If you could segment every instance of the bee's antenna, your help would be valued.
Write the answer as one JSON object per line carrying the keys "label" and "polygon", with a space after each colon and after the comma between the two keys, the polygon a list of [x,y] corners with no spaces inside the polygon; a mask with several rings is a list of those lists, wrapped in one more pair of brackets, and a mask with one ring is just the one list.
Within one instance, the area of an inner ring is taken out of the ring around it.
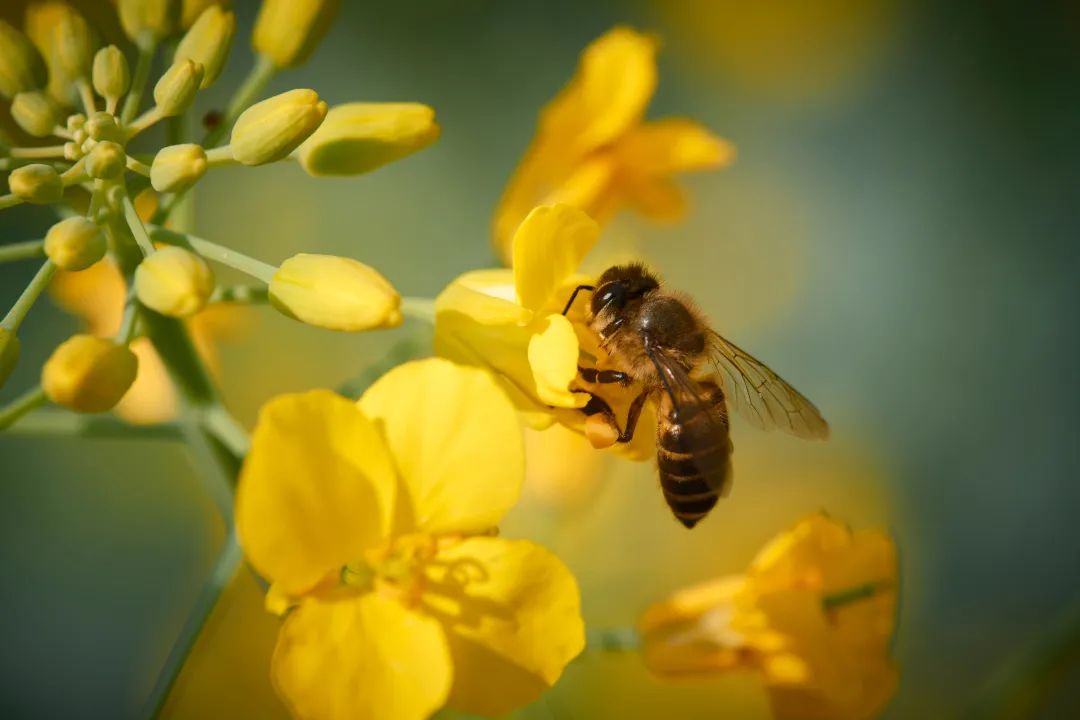
{"label": "bee's antenna", "polygon": [[595,291],[595,286],[589,285],[580,285],[575,288],[562,312],[562,315],[567,315],[580,291],[585,290],[591,292]]}

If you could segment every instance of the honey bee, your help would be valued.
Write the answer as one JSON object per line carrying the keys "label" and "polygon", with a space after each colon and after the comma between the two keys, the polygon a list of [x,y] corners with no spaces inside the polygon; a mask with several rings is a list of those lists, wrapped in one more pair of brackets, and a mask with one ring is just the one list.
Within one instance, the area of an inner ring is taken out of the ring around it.
{"label": "honey bee", "polygon": [[580,291],[592,292],[587,321],[611,367],[578,367],[581,380],[591,385],[618,384],[639,389],[628,409],[624,430],[607,400],[586,389],[591,398],[582,410],[588,417],[602,417],[618,435],[617,442],[630,442],[644,406],[650,398],[658,399],[656,446],[660,484],[665,499],[676,519],[689,529],[695,526],[730,489],[732,445],[729,434],[728,404],[753,425],[763,430],[779,429],[805,439],[826,439],[830,428],[815,406],[765,365],[715,332],[689,300],[662,287],[656,276],[640,263],[609,267],[594,285],[581,285],[574,290],[562,314],[567,315]]}

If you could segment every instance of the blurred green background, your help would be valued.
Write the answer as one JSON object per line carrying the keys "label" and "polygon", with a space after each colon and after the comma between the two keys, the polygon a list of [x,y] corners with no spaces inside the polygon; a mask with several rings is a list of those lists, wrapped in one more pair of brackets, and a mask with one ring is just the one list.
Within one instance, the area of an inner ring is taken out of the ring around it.
{"label": "blurred green background", "polygon": [[[494,264],[487,231],[496,200],[535,128],[536,113],[570,76],[583,46],[617,23],[655,31],[664,39],[659,90],[649,114],[693,116],[739,146],[733,167],[690,179],[693,210],[678,226],[658,226],[624,215],[607,229],[591,265],[634,254],[648,259],[669,282],[696,297],[718,330],[764,359],[820,405],[834,428],[831,442],[817,446],[735,425],[736,481],[732,495],[692,534],[671,520],[649,465],[590,457],[589,473],[570,474],[553,446],[568,439],[530,437],[530,490],[502,531],[543,541],[557,551],[579,576],[587,622],[598,627],[629,624],[646,604],[687,583],[742,569],[767,538],[806,514],[822,508],[858,527],[889,526],[902,546],[903,607],[897,647],[902,682],[886,718],[943,717],[960,714],[1080,599],[1080,407],[1077,248],[1080,152],[1080,10],[1074,2],[907,2],[880,0],[724,2],[375,0],[345,4],[339,20],[309,65],[275,78],[270,91],[313,86],[332,104],[349,100],[416,100],[435,106],[444,132],[435,147],[371,175],[353,179],[311,179],[293,165],[215,170],[199,187],[197,233],[274,263],[300,251],[348,254],[377,267],[406,294],[432,297],[458,273]],[[36,438],[0,435],[0,714],[9,718],[135,717],[221,542],[221,526],[186,454],[171,444]],[[261,402],[280,392],[342,385],[405,338],[427,343],[430,331],[414,322],[394,331],[352,336],[319,331],[259,308],[242,337],[222,346],[222,376],[229,404],[249,426]],[[635,656],[588,654],[524,718],[766,717],[765,699],[750,677],[671,684],[649,679]],[[282,717],[266,676],[275,628],[247,574],[241,576],[201,641],[168,710],[171,717]],[[4,403],[35,380],[42,361],[79,323],[43,300],[23,325],[21,365],[0,394]],[[251,62],[246,42],[257,3],[236,0],[238,39],[223,78],[199,99],[202,112],[222,105]],[[0,213],[0,243],[40,237],[51,221],[49,210],[22,207]],[[1080,715],[1080,673],[1070,672],[1049,696],[1040,718]],[[0,306],[10,306],[35,268],[26,263],[0,266]],[[19,22],[26,2],[5,0],[0,16]],[[107,17],[105,3],[83,3],[88,16]]]}

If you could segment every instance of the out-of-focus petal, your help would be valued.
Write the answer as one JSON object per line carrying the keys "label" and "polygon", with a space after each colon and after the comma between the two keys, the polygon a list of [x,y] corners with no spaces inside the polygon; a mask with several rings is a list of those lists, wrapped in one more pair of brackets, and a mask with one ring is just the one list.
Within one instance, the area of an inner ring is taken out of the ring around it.
{"label": "out-of-focus petal", "polygon": [[581,154],[612,141],[640,120],[655,90],[657,80],[656,55],[658,44],[655,38],[626,27],[616,27],[591,43],[582,53],[576,75],[552,102],[542,111],[538,132],[541,137],[564,143],[567,150]]}
{"label": "out-of-focus petal", "polygon": [[414,528],[430,533],[475,532],[493,528],[519,498],[524,475],[523,440],[514,408],[489,372],[437,357],[403,364],[386,374],[367,390],[357,403],[362,412],[379,424],[389,446],[408,497],[398,496],[398,504],[411,501],[411,513],[399,508],[397,517],[411,518],[410,526],[394,528],[396,533],[408,532]]}
{"label": "out-of-focus petal", "polygon": [[713,169],[730,164],[734,159],[737,150],[731,143],[712,134],[707,128],[692,120],[684,118],[666,118],[661,120],[644,123],[633,128],[619,140],[615,151],[621,163],[639,173],[660,176],[683,172]]}
{"label": "out-of-focus petal", "polygon": [[237,496],[237,525],[246,555],[261,575],[276,582],[283,593],[294,595],[303,592],[387,537],[397,477],[386,444],[376,425],[347,400],[328,391],[316,390],[309,393],[279,396],[262,407],[252,440],[252,446],[241,473]]}
{"label": "out-of-focus petal", "polygon": [[326,602],[308,598],[284,621],[273,656],[272,675],[276,687],[296,716],[308,720],[424,720],[444,704],[454,675],[446,638],[439,623],[374,592],[350,599]]}
{"label": "out-of-focus petal", "polygon": [[598,225],[582,211],[566,205],[536,207],[526,218],[516,232],[513,243],[513,272],[518,301],[524,307],[537,312],[546,306],[568,277],[576,273],[581,262],[597,240],[599,233]]}
{"label": "out-of-focus petal", "polygon": [[152,424],[166,422],[177,415],[177,400],[176,391],[169,377],[165,366],[148,338],[135,338],[129,347],[138,359],[138,372],[134,383],[114,409],[118,415],[129,422],[136,424]]}
{"label": "out-of-focus petal", "polygon": [[550,552],[532,542],[479,537],[463,541],[439,552],[428,568],[423,605],[446,628],[455,670],[455,680],[448,703],[457,709],[489,716],[500,716],[531,701],[556,682],[567,664],[584,648],[584,631],[577,583],[567,568]]}
{"label": "out-of-focus petal", "polygon": [[730,627],[733,610],[733,600],[743,586],[743,576],[728,576],[683,589],[661,602],[651,605],[639,620],[639,630],[642,636],[644,661],[650,670],[660,675],[670,676],[711,673],[749,664],[750,658],[741,652],[743,638]]}
{"label": "out-of-focus petal", "polygon": [[50,295],[64,309],[83,318],[87,324],[87,333],[97,336],[115,335],[120,326],[126,294],[126,288],[121,274],[112,261],[106,260],[79,272],[58,271],[50,284]]}
{"label": "out-of-focus petal", "polygon": [[644,178],[628,179],[620,185],[623,199],[644,216],[655,221],[675,221],[683,217],[686,213],[688,202],[686,192],[670,178]]}

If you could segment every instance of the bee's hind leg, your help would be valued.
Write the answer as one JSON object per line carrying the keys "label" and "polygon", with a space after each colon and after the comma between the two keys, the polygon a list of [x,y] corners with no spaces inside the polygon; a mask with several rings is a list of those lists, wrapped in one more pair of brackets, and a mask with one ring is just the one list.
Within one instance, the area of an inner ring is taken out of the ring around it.
{"label": "bee's hind leg", "polygon": [[627,443],[632,440],[645,402],[649,394],[648,390],[643,390],[632,402],[628,411],[625,431],[620,428],[617,417],[607,401],[597,395],[590,393],[590,399],[581,411],[587,416],[602,415],[605,419],[618,434],[616,441],[620,443]]}

